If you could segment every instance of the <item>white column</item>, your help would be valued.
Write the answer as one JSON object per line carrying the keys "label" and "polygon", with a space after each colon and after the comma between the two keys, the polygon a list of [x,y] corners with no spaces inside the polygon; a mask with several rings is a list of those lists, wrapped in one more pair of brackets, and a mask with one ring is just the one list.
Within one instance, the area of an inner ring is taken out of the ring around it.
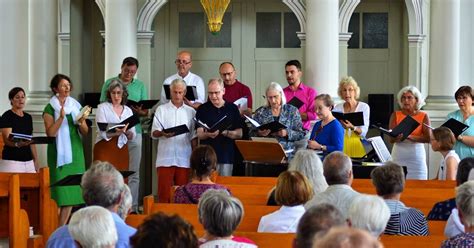
{"label": "white column", "polygon": [[307,15],[306,32],[306,61],[305,65],[306,82],[317,90],[318,93],[326,93],[332,96],[337,96],[337,91],[339,72],[339,49],[338,1],[332,0],[314,0],[310,1],[306,1],[306,11]]}
{"label": "white column", "polygon": [[454,96],[453,96],[459,85],[459,71],[460,39],[460,0],[433,0],[431,3],[431,18],[430,55],[428,97],[426,109],[439,109],[437,110],[456,108]]}
{"label": "white column", "polygon": [[352,33],[339,33],[339,79],[345,76],[348,76],[348,42],[350,39],[352,35]]}
{"label": "white column", "polygon": [[124,58],[130,56],[137,57],[137,0],[106,0],[105,7],[105,75],[104,73],[105,79],[115,76],[119,73],[121,64]]}
{"label": "white column", "polygon": [[[154,32],[141,31],[137,33],[137,43],[138,55],[137,59],[139,60],[140,64],[137,74],[137,77],[142,81],[143,81],[150,97],[151,93],[153,89],[151,83],[151,53],[152,55],[151,49],[154,33]],[[156,92],[159,89],[155,89]],[[153,97],[159,97],[157,95]]]}
{"label": "white column", "polygon": [[42,110],[49,100],[51,93],[49,86],[50,79],[56,74],[58,69],[57,42],[57,19],[58,13],[56,0],[42,0],[44,1],[29,0],[28,6],[29,18],[29,38],[28,36],[29,57],[28,61],[29,65],[28,81],[29,85],[29,100],[28,109]]}

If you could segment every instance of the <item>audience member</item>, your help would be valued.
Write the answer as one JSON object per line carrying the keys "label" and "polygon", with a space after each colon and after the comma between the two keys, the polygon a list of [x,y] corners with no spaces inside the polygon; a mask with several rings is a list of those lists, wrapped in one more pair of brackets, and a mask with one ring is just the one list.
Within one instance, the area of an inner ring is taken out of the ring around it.
{"label": "audience member", "polygon": [[311,125],[311,121],[316,120],[316,112],[314,106],[314,100],[317,94],[316,90],[306,85],[301,82],[301,78],[303,74],[302,69],[301,63],[297,60],[289,60],[285,65],[285,73],[288,86],[283,89],[286,99],[290,102],[296,97],[298,100],[298,102],[302,102],[301,106],[298,109],[301,117],[303,130],[309,130]]}
{"label": "audience member", "polygon": [[361,141],[366,135],[370,125],[370,109],[369,105],[358,100],[360,96],[360,89],[355,79],[349,76],[350,77],[343,77],[339,83],[338,92],[339,97],[345,101],[334,106],[334,112],[349,113],[362,112],[364,123],[362,126],[356,126],[348,120],[339,120],[345,130],[344,141],[344,147],[343,152],[350,157],[363,157],[366,153],[363,145]]}
{"label": "audience member", "polygon": [[421,107],[425,104],[424,97],[416,87],[412,86],[406,86],[400,90],[397,96],[398,102],[401,109],[396,111],[391,114],[389,125],[389,129],[393,129],[397,126],[408,116],[410,116],[420,124],[405,140],[402,133],[395,137],[389,137],[392,144],[393,142],[392,157],[394,162],[406,166],[408,171],[407,175],[407,179],[417,179],[426,180],[428,175],[427,173],[426,154],[424,143],[428,143],[430,140],[430,119],[426,112],[421,111]]}
{"label": "audience member", "polygon": [[351,227],[360,229],[368,231],[371,235],[377,238],[383,233],[390,218],[390,210],[387,205],[382,198],[372,195],[362,194],[356,197],[355,197],[349,209],[348,214],[348,220]]}
{"label": "audience member", "polygon": [[130,243],[132,247],[137,248],[162,247],[165,248],[198,248],[198,240],[194,232],[193,226],[177,215],[169,216],[164,213],[160,212],[148,216],[138,228],[136,234],[130,238]]}
{"label": "audience member", "polygon": [[[323,167],[322,162],[318,155],[313,151],[309,149],[302,149],[298,150],[288,166],[288,171],[297,171],[303,174],[308,180],[313,190],[313,194],[312,198],[316,195],[326,190],[328,186],[323,174]],[[275,189],[273,188],[271,192],[268,200],[267,205],[274,206],[278,205],[275,200]]]}
{"label": "audience member", "polygon": [[290,233],[295,233],[297,228],[298,223],[305,211],[304,206],[305,203],[310,200],[313,195],[311,186],[308,180],[304,175],[297,171],[285,171],[280,174],[277,181],[277,185],[275,191],[275,199],[278,204],[282,206],[280,209],[261,218],[258,228],[258,232]]}
{"label": "audience member", "polygon": [[[109,162],[97,162],[90,167],[84,174],[81,181],[82,195],[85,202],[88,206],[93,206],[95,205],[103,207],[110,211],[117,231],[118,239],[116,245],[117,248],[124,248],[129,247],[129,239],[136,231],[136,229],[127,225],[120,217],[117,212],[123,198],[124,192],[124,181],[122,175]],[[75,247],[74,241],[70,234],[68,226],[62,226],[53,233],[49,238],[47,243],[47,247],[52,248]]]}
{"label": "audience member", "polygon": [[464,226],[464,232],[461,233],[443,242],[441,246],[442,248],[455,247],[474,247],[474,184],[474,180],[467,181],[457,188],[456,195],[456,204],[458,207],[459,212],[459,216]]}
{"label": "audience member", "polygon": [[79,247],[86,248],[114,248],[118,238],[117,236],[117,232],[112,215],[107,209],[99,206],[89,206],[76,211],[71,217],[68,227],[69,232],[73,240],[77,242]]}
{"label": "audience member", "polygon": [[170,98],[168,100],[164,89],[164,85],[170,85],[173,80],[177,79],[181,79],[185,82],[187,86],[191,86],[196,87],[197,97],[194,101],[184,98],[185,104],[197,109],[200,105],[206,101],[205,96],[205,89],[204,82],[201,77],[191,72],[190,70],[192,66],[192,54],[188,51],[180,51],[177,55],[175,62],[177,69],[177,73],[168,77],[164,80],[163,85],[161,92],[161,98],[160,100],[162,104],[169,102]]}
{"label": "audience member", "polygon": [[[171,101],[165,104],[158,106],[154,115],[152,130],[152,139],[159,139],[157,150],[156,163],[158,191],[158,202],[170,202],[170,190],[173,185],[185,185],[189,180],[190,165],[189,160],[192,150],[197,144],[194,123],[195,110],[191,107],[184,104],[184,97],[186,93],[186,83],[181,79],[176,79],[171,82],[170,89]],[[185,125],[189,132],[177,135],[173,132],[165,130],[181,125]]]}
{"label": "audience member", "polygon": [[236,198],[229,195],[227,191],[221,190],[214,190],[212,189],[205,192],[199,200],[198,209],[199,219],[205,230],[205,233],[203,237],[199,239],[200,244],[200,248],[229,247],[252,248],[257,247],[254,242],[246,238],[232,235],[235,230],[240,223],[244,215],[244,211],[242,203]]}
{"label": "audience member", "polygon": [[36,145],[30,143],[32,141],[22,140],[15,140],[9,136],[13,133],[28,135],[33,135],[33,123],[32,116],[24,111],[24,109],[26,102],[25,90],[19,87],[14,87],[9,91],[8,96],[10,101],[11,109],[4,112],[0,119],[1,124],[0,129],[3,140],[3,144],[2,155],[0,161],[0,172],[25,173],[34,173],[39,170],[39,166]]}
{"label": "audience member", "polygon": [[205,145],[198,146],[192,153],[190,160],[192,175],[191,182],[185,185],[181,186],[177,188],[174,197],[174,202],[178,203],[197,204],[202,194],[206,191],[210,189],[226,189],[226,187],[215,183],[211,180],[211,174],[216,170],[217,158],[216,154],[214,150],[211,146]]}
{"label": "audience member", "polygon": [[343,216],[347,217],[349,207],[355,197],[359,195],[359,193],[353,190],[351,186],[353,180],[352,163],[350,158],[342,152],[336,151],[327,155],[323,162],[324,176],[329,186],[325,191],[318,194],[310,201],[305,206],[306,210],[312,206],[323,203],[327,203],[331,204],[339,209]]}
{"label": "audience member", "polygon": [[265,92],[266,96],[266,101],[264,106],[256,110],[253,118],[261,125],[277,121],[287,127],[271,133],[270,129],[261,130],[255,127],[251,128],[250,136],[271,137],[276,138],[285,150],[296,149],[296,142],[304,138],[305,132],[302,128],[302,123],[300,115],[297,108],[287,103],[282,87],[277,82],[272,82],[267,88]]}
{"label": "audience member", "polygon": [[121,128],[118,128],[111,132],[100,125],[121,123],[133,115],[132,109],[125,105],[128,97],[128,92],[126,86],[117,79],[113,79],[110,83],[106,93],[106,97],[107,101],[102,103],[97,106],[95,122],[98,127],[95,143],[93,150],[93,161],[106,161],[114,165],[118,170],[125,171],[129,169],[129,159],[130,155],[127,143],[137,135],[135,127],[128,128],[128,124]]}
{"label": "audience member", "polygon": [[426,219],[423,213],[418,209],[406,207],[400,200],[401,193],[403,192],[405,184],[405,180],[402,167],[397,164],[392,162],[389,162],[383,166],[375,168],[371,173],[372,182],[376,189],[377,194],[383,198],[390,210],[390,218],[386,227],[385,234],[394,235],[401,235],[424,236],[428,235],[428,227]]}
{"label": "audience member", "polygon": [[131,192],[129,186],[125,184],[124,186],[123,193],[123,199],[121,202],[117,211],[117,213],[123,220],[127,220],[126,219],[131,210],[132,206],[132,197]]}
{"label": "audience member", "polygon": [[[101,92],[100,101],[102,102],[106,101],[106,93],[112,80],[118,80],[126,86],[128,95],[127,99],[137,102],[148,99],[148,93],[144,83],[138,79],[134,78],[138,70],[139,62],[135,57],[127,57],[122,61],[121,72],[118,76],[110,78],[103,84]],[[128,182],[132,195],[132,212],[138,212],[138,203],[140,179],[140,169],[142,150],[142,135],[143,131],[140,123],[135,126],[136,134],[128,143],[129,157],[128,170],[135,172],[128,177]],[[133,112],[139,116],[148,116],[148,109],[142,109],[142,106],[131,106]]]}
{"label": "audience member", "polygon": [[332,229],[324,236],[315,240],[313,248],[382,248],[383,246],[377,239],[364,230],[352,228],[344,227],[338,227]]}
{"label": "audience member", "polygon": [[440,166],[438,170],[437,177],[438,180],[455,180],[458,166],[460,159],[453,148],[456,141],[455,136],[449,128],[445,127],[440,127],[432,130],[431,147],[433,151],[437,151],[441,153],[443,157],[440,162]]}
{"label": "audience member", "polygon": [[210,79],[208,85],[208,93],[209,101],[208,101],[200,106],[196,113],[196,119],[210,127],[220,121],[225,117],[222,124],[225,128],[225,130],[219,130],[211,131],[204,127],[200,126],[197,129],[197,135],[200,141],[200,144],[206,144],[212,146],[216,152],[218,161],[218,168],[219,175],[226,176],[232,176],[233,164],[235,156],[235,147],[234,140],[242,138],[242,131],[240,113],[236,105],[225,101],[222,96],[225,94],[224,82],[220,79]]}
{"label": "audience member", "polygon": [[[85,113],[79,120],[76,120],[80,113],[82,108],[79,102],[70,96],[72,88],[72,82],[68,76],[61,74],[56,74],[51,80],[50,85],[53,95],[43,111],[43,117],[46,134],[49,137],[55,137],[56,142],[47,145],[47,163],[49,168],[50,178],[50,184],[52,185],[69,175],[80,174],[85,171],[85,161],[82,137],[88,133],[89,128],[86,122],[88,114]],[[83,200],[81,196],[81,188],[77,185],[73,186],[61,186],[51,187],[51,196],[60,208],[59,217],[59,226],[65,225],[69,217],[73,206],[83,204]]]}
{"label": "audience member", "polygon": [[314,236],[319,234],[323,235],[333,227],[343,226],[347,226],[346,220],[338,209],[332,205],[326,203],[322,203],[307,209],[303,215],[300,220],[297,228],[296,237],[294,241],[294,248],[309,248],[313,247]]}
{"label": "audience member", "polygon": [[314,124],[307,147],[311,149],[316,150],[322,151],[325,155],[334,151],[343,151],[344,139],[344,129],[339,121],[333,116],[332,111],[334,103],[330,96],[327,94],[320,94],[315,99],[315,104],[316,112],[318,116],[319,120]]}
{"label": "audience member", "polygon": [[459,110],[454,111],[448,114],[447,119],[452,118],[465,124],[468,126],[468,129],[458,136],[455,144],[454,149],[461,159],[469,157],[474,157],[474,112],[473,103],[474,92],[471,87],[466,85],[467,86],[462,86],[456,91],[454,95],[459,108]]}
{"label": "audience member", "polygon": [[[442,220],[446,221],[451,214],[452,210],[456,208],[455,197],[447,200],[436,203],[428,215],[427,220]],[[473,167],[474,169],[474,157],[469,157],[464,159],[459,162],[457,171],[456,176],[456,185],[459,186],[468,180],[469,180],[469,176],[470,172],[474,172]],[[457,214],[452,215],[457,217]]]}

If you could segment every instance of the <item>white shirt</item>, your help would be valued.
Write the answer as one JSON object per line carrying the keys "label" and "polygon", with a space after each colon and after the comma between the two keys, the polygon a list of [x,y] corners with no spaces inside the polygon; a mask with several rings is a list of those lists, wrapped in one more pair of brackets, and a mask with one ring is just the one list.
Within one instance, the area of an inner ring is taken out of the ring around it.
{"label": "white shirt", "polygon": [[283,206],[278,210],[262,217],[259,224],[257,233],[258,232],[286,233],[296,233],[297,228],[299,221],[305,212],[305,209],[303,205],[298,205],[296,206]]}
{"label": "white shirt", "polygon": [[459,213],[457,208],[453,208],[455,209],[452,209],[451,213],[446,223],[445,229],[444,231],[444,235],[450,238],[462,233],[465,231],[465,228],[461,221],[459,217]]}
{"label": "white shirt", "polygon": [[158,138],[159,140],[157,151],[156,167],[164,167],[175,166],[189,169],[190,165],[189,159],[192,151],[191,140],[196,137],[193,119],[195,115],[195,110],[191,107],[184,104],[178,108],[171,102],[168,102],[157,107],[153,120],[152,133],[156,130],[162,131],[164,129],[170,128],[184,124],[187,126],[190,132],[168,138],[162,137]]}
{"label": "white shirt", "polygon": [[440,162],[440,166],[438,172],[438,180],[446,180],[446,172],[447,170],[446,165],[446,161],[449,157],[453,157],[457,162],[458,164],[460,161],[460,159],[458,155],[455,151],[456,150],[450,150],[446,155]]}
{"label": "white shirt", "polygon": [[351,186],[344,184],[337,184],[335,185],[330,185],[325,191],[318,194],[311,200],[305,204],[305,208],[308,209],[313,206],[323,203],[327,203],[331,204],[339,209],[344,217],[347,218],[348,210],[354,198],[360,194],[352,189]]}
{"label": "white shirt", "polygon": [[[96,113],[96,118],[95,116],[96,123],[101,123],[116,124],[120,123],[125,120],[129,117],[133,115],[133,111],[127,106],[125,106],[120,116],[115,113],[112,103],[108,102],[105,102],[98,105]],[[96,143],[102,140],[108,141],[112,138],[107,137],[106,131],[101,131],[97,129],[96,141],[94,142]],[[119,136],[117,145],[120,149],[129,141],[124,133]],[[133,134],[132,140],[136,135],[136,131],[134,126],[130,130]]]}
{"label": "white shirt", "polygon": [[[184,80],[187,86],[196,86],[196,90],[198,95],[198,99],[194,102],[204,103],[205,101],[205,87],[202,78],[197,75],[192,73],[193,72],[188,72],[188,76],[187,74],[183,79],[178,73],[170,76],[164,80],[163,85],[170,85],[174,79],[179,79],[177,78]],[[167,103],[171,100],[167,99],[166,100],[166,96],[165,91],[163,86],[162,85],[161,97],[160,101],[162,104]]]}
{"label": "white shirt", "polygon": [[[357,108],[356,106],[355,112],[363,112],[364,125],[358,127],[360,128],[362,132],[360,136],[365,137],[368,131],[370,123],[370,109],[369,105],[363,102],[359,101],[358,100]],[[344,109],[343,105],[344,103],[345,102],[338,104],[335,106],[333,111],[338,112],[344,113]]]}

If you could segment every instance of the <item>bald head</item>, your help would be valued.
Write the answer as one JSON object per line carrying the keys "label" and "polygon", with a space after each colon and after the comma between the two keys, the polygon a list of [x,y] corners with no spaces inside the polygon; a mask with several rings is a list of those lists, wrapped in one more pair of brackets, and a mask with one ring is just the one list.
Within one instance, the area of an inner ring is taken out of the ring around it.
{"label": "bald head", "polygon": [[324,174],[328,185],[341,184],[346,184],[350,185],[352,182],[352,162],[350,158],[344,153],[339,151],[335,151],[326,156],[323,162]]}

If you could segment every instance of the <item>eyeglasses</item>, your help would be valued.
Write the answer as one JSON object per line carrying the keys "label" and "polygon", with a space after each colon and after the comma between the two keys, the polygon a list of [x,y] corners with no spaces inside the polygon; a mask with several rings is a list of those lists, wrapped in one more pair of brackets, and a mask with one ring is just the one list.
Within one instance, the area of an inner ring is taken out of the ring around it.
{"label": "eyeglasses", "polygon": [[229,76],[233,74],[235,72],[233,71],[225,73],[220,73],[220,75],[226,77],[224,76]]}
{"label": "eyeglasses", "polygon": [[122,70],[123,74],[129,74],[134,75],[136,72],[136,70],[130,70],[126,68]]}
{"label": "eyeglasses", "polygon": [[184,64],[182,65],[187,65],[191,63],[192,63],[192,61],[188,61],[176,59],[175,62],[177,65]]}

